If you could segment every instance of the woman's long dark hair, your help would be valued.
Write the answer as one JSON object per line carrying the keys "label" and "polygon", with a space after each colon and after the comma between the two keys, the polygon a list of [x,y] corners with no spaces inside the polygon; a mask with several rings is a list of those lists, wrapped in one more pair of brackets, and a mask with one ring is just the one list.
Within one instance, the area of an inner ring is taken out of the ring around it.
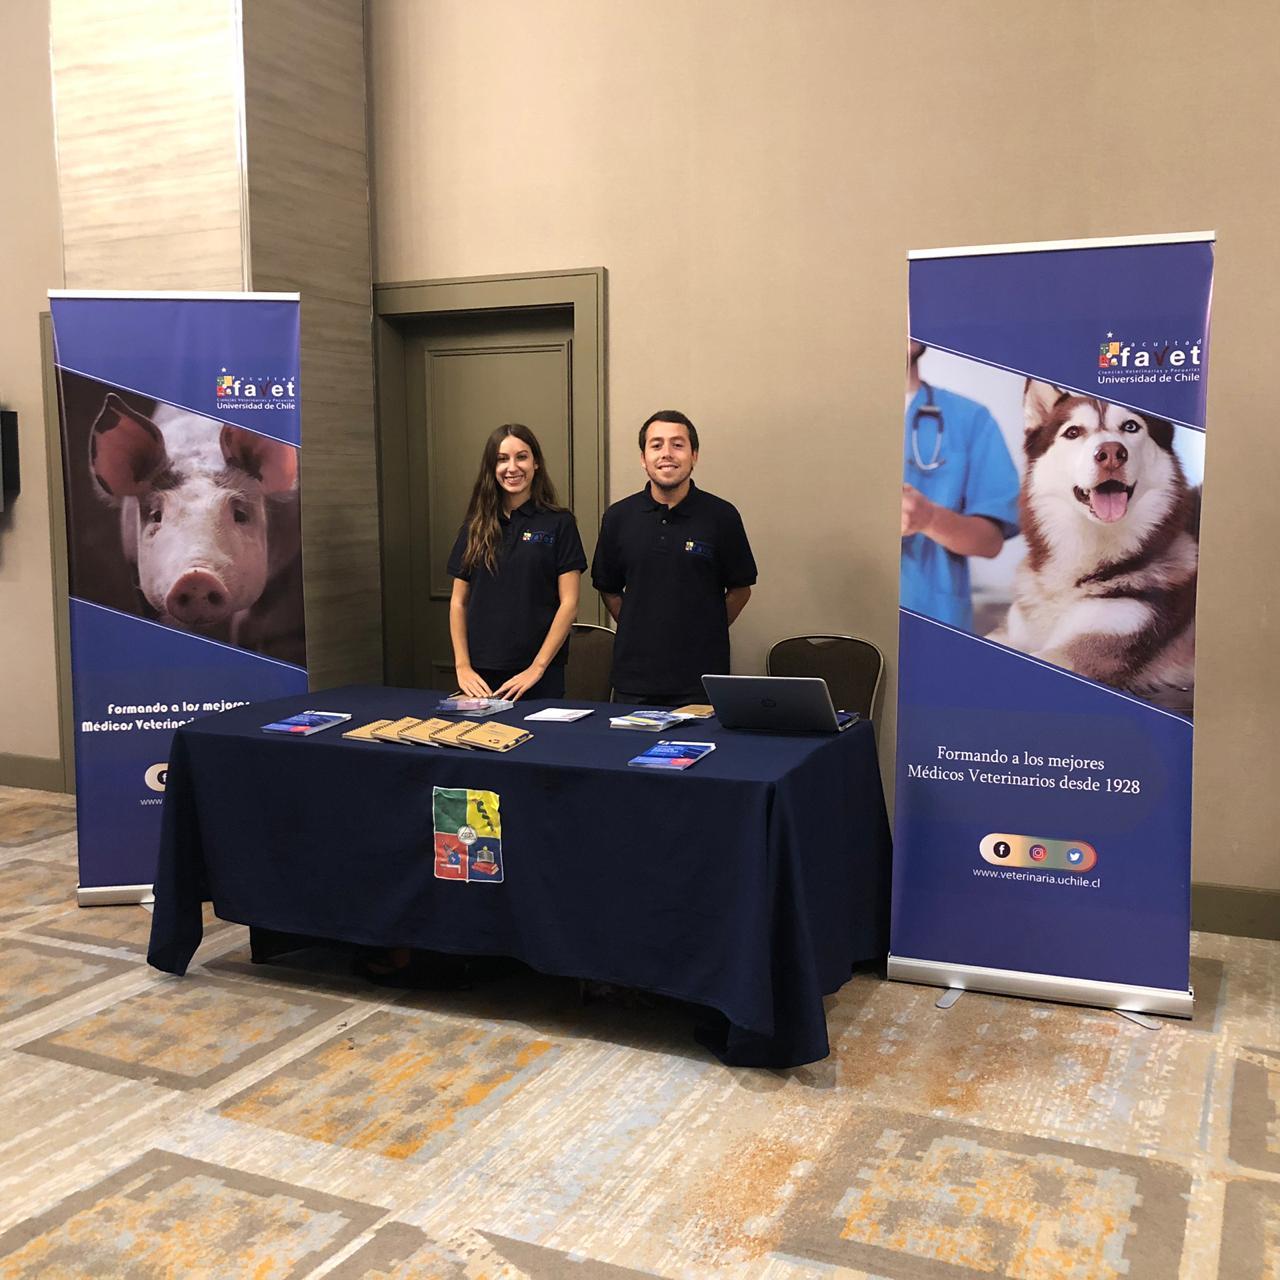
{"label": "woman's long dark hair", "polygon": [[463,568],[468,572],[481,565],[491,573],[496,571],[498,550],[501,544],[500,514],[503,509],[503,492],[495,476],[499,449],[505,438],[514,437],[529,447],[536,469],[531,484],[530,499],[541,508],[554,511],[564,510],[559,504],[554,486],[547,474],[541,448],[534,433],[524,424],[510,423],[496,428],[486,440],[479,472],[468,506],[466,517],[467,542],[462,561]]}

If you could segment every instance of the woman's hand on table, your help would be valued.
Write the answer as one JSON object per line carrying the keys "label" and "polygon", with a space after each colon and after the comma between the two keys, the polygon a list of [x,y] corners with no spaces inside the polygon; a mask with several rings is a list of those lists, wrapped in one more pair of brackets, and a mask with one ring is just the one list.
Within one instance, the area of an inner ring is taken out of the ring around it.
{"label": "woman's hand on table", "polygon": [[485,680],[470,666],[460,667],[456,671],[458,686],[462,693],[470,697],[488,697],[493,696],[493,692]]}

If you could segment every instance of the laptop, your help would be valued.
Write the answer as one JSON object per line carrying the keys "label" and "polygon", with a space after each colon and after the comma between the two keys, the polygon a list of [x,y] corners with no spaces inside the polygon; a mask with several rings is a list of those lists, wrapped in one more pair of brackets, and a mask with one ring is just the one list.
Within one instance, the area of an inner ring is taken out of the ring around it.
{"label": "laptop", "polygon": [[761,732],[794,733],[839,732],[858,722],[859,714],[835,710],[825,679],[810,677],[792,677],[704,675],[701,681],[721,725],[725,728]]}

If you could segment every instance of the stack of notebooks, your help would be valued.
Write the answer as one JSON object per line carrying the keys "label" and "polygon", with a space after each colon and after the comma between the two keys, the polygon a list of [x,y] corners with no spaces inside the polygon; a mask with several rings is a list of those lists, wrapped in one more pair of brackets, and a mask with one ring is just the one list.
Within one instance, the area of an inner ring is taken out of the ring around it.
{"label": "stack of notebooks", "polygon": [[661,731],[686,722],[710,718],[714,713],[711,705],[699,704],[689,704],[670,710],[655,708],[642,708],[610,719],[610,728]]}
{"label": "stack of notebooks", "polygon": [[343,737],[361,741],[377,741],[505,752],[531,739],[533,735],[528,731],[513,726],[469,720],[458,722],[437,718],[404,717],[394,720],[377,720],[345,732]]}

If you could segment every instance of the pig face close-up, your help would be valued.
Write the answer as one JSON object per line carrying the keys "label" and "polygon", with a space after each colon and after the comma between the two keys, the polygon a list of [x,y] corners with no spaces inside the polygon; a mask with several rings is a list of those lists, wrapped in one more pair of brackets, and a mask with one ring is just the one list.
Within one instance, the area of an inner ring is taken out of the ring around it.
{"label": "pig face close-up", "polygon": [[267,503],[294,490],[297,478],[297,451],[289,445],[239,427],[227,426],[187,411],[162,406],[147,418],[114,394],[108,394],[90,432],[90,467],[100,493],[120,507],[123,550],[136,567],[138,587],[160,619],[194,631],[211,632],[234,626],[261,596],[272,568]]}

